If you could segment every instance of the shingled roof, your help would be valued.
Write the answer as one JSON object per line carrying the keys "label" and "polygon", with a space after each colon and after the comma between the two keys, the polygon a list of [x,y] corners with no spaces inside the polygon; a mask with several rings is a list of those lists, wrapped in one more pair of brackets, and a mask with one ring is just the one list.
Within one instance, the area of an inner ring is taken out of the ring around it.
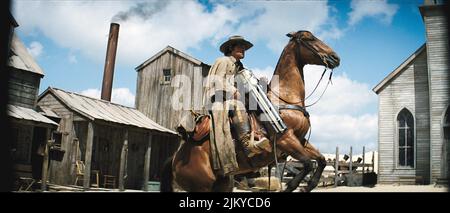
{"label": "shingled roof", "polygon": [[24,120],[33,122],[42,123],[46,125],[57,126],[58,126],[58,124],[41,114],[32,109],[19,106],[13,105],[8,104],[7,110],[7,114],[11,117],[20,120]]}
{"label": "shingled roof", "polygon": [[90,120],[101,120],[145,129],[173,135],[177,135],[177,133],[158,124],[136,109],[129,107],[113,103],[107,101],[86,96],[71,92],[68,92],[61,89],[48,87],[39,97],[38,101],[48,93],[52,94],[69,108]]}
{"label": "shingled roof", "polygon": [[146,66],[151,63],[158,58],[167,52],[170,52],[191,62],[196,65],[200,65],[204,64],[204,63],[197,59],[185,53],[170,46],[167,46],[167,47],[163,49],[147,60],[135,68],[136,71],[139,71]]}
{"label": "shingled roof", "polygon": [[38,74],[43,76],[44,74],[43,70],[42,70],[32,56],[27,50],[23,43],[20,40],[16,34],[15,32],[12,37],[11,45],[10,50],[10,56],[8,60],[8,66],[18,69]]}

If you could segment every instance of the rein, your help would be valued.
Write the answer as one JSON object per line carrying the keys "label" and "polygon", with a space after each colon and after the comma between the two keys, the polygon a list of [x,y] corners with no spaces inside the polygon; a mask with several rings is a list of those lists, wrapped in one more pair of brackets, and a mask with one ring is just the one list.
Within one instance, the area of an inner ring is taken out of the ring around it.
{"label": "rein", "polygon": [[329,84],[331,83],[332,85],[332,80],[331,80],[333,72],[330,72],[329,80],[328,81],[325,88],[319,98],[313,103],[305,106],[305,107],[309,107],[315,105],[322,97],[327,89]]}

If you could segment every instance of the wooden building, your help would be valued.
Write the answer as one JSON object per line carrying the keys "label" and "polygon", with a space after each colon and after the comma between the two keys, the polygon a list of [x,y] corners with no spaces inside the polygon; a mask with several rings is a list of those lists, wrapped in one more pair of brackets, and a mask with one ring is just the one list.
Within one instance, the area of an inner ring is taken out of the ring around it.
{"label": "wooden building", "polygon": [[40,79],[44,77],[44,73],[36,62],[26,49],[26,48],[17,35],[13,32],[11,40],[10,51],[7,65],[9,70],[10,76],[8,88],[9,88],[9,103],[7,106],[7,113],[10,119],[12,147],[10,151],[13,159],[14,169],[13,167],[16,180],[23,178],[29,178],[37,181],[42,178],[43,156],[43,150],[51,136],[51,132],[57,128],[58,124],[54,121],[44,116],[45,113],[39,110],[36,106],[37,96],[39,91]]}
{"label": "wooden building", "polygon": [[449,176],[450,122],[449,106],[450,102],[450,83],[448,29],[444,7],[437,1],[425,1],[424,5],[419,8],[425,25],[427,42],[377,85],[373,90],[379,97],[379,123],[378,138],[379,160],[378,179],[379,183],[430,184],[447,180]]}
{"label": "wooden building", "polygon": [[178,138],[177,133],[159,125],[137,110],[132,108],[54,88],[49,88],[38,97],[38,104],[42,109],[56,113],[61,118],[59,130],[62,134],[60,147],[66,152],[61,162],[53,161],[49,172],[50,182],[63,185],[75,185],[77,175],[76,170],[77,164],[81,161],[85,166],[83,177],[83,186],[88,189],[93,181],[101,186],[105,186],[105,182],[112,178],[112,185],[107,187],[118,188],[141,189],[147,186],[147,182],[151,172],[155,173],[156,168],[150,167],[150,151],[152,157],[159,155],[148,145],[164,143],[160,138]]}
{"label": "wooden building", "polygon": [[[203,112],[202,106],[203,84],[204,80],[208,73],[210,66],[170,46],[168,46],[135,68],[138,73],[137,84],[136,101],[135,105],[138,110],[159,124],[174,131],[180,123],[189,129],[193,128],[193,118],[189,110],[194,110],[197,112]],[[153,144],[152,150],[158,150],[159,155],[157,159],[152,157],[152,163],[154,162],[158,168],[164,161],[175,152],[179,145],[178,139],[174,138],[160,138],[164,141],[163,143]]]}
{"label": "wooden building", "polygon": [[14,105],[23,107],[28,108],[34,108],[36,104],[36,100],[39,93],[40,80],[44,77],[44,73],[23,44],[15,33],[14,33],[12,37],[12,41],[8,63],[10,69],[9,90],[9,103]]}

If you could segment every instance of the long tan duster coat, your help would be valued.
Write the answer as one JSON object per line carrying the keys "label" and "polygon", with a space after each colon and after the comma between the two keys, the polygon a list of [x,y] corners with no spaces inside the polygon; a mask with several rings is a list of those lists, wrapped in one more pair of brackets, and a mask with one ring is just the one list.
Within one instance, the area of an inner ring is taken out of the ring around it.
{"label": "long tan duster coat", "polygon": [[[232,56],[225,56],[217,59],[212,67],[210,68],[206,84],[204,100],[204,104],[210,109],[207,110],[212,110],[213,122],[213,134],[211,134],[211,149],[213,169],[217,170],[219,173],[226,174],[235,171],[239,168],[237,163],[234,144],[232,138],[228,114],[229,110],[236,105],[236,101],[231,98],[237,90],[234,84],[234,76],[239,68],[236,64],[236,59]],[[211,97],[215,95],[215,100],[222,100],[223,95],[227,97],[225,102],[221,101],[216,101],[212,104]]]}

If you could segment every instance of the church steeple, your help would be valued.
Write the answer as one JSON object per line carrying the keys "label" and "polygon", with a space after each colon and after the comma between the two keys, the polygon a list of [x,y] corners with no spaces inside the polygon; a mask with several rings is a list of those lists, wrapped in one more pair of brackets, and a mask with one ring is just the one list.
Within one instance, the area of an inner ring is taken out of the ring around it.
{"label": "church steeple", "polygon": [[445,5],[446,1],[440,0],[425,0],[423,5],[419,7],[420,12],[422,16],[425,27],[426,37],[427,62],[429,90],[430,122],[430,176],[431,182],[445,182],[447,178],[448,159],[446,159],[447,153],[443,147],[450,146],[449,142],[442,139],[441,135],[443,131],[442,122],[443,116],[447,107],[450,103],[450,70],[448,34],[448,23],[446,15],[446,10],[448,5]]}

